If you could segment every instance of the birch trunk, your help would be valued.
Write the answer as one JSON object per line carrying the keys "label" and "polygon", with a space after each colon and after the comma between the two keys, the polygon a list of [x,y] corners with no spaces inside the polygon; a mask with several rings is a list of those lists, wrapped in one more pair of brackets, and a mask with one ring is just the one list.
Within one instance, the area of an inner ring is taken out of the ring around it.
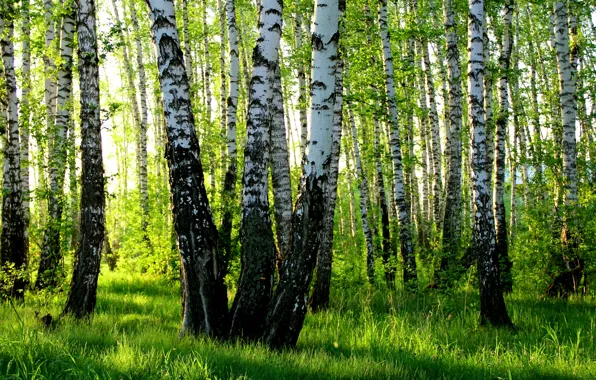
{"label": "birch trunk", "polygon": [[22,93],[20,105],[20,160],[21,172],[23,213],[25,222],[24,230],[25,240],[25,251],[28,256],[29,246],[30,203],[29,155],[29,148],[31,116],[30,98],[31,86],[31,45],[30,14],[30,5],[29,0],[22,0],[20,9],[22,22],[21,26],[22,44]]}
{"label": "birch trunk", "polygon": [[395,280],[395,265],[392,261],[393,249],[390,232],[390,225],[388,205],[385,189],[382,160],[383,155],[383,147],[380,141],[381,130],[379,121],[376,117],[374,121],[375,141],[374,139],[376,159],[375,161],[376,169],[376,181],[379,194],[378,200],[381,213],[381,227],[382,247],[383,251],[382,255],[386,281],[389,287],[393,287]]}
{"label": "birch trunk", "polygon": [[369,282],[373,285],[375,274],[375,263],[373,243],[373,234],[369,225],[367,204],[368,204],[369,195],[368,183],[363,169],[360,155],[360,151],[356,126],[353,110],[349,107],[349,120],[351,128],[351,134],[355,160],[356,174],[358,178],[358,185],[360,196],[360,209],[362,224],[367,250],[366,258],[367,274]]}
{"label": "birch trunk", "polygon": [[[226,47],[226,12],[222,0],[217,0],[217,12],[219,17],[220,37],[220,55],[219,59],[220,69],[220,100],[219,104],[220,110],[220,129],[222,138],[227,135],[227,95],[228,90],[227,86],[226,63],[226,57],[225,53]],[[227,159],[225,151],[225,145],[220,142],[220,156],[221,174],[227,169],[226,162]]]}
{"label": "birch trunk", "polygon": [[53,0],[43,0],[44,11],[44,15],[46,27],[45,36],[45,50],[43,59],[44,61],[44,75],[45,79],[44,84],[44,99],[46,110],[46,133],[51,135],[53,131],[56,113],[56,91],[57,87],[55,75],[56,75],[56,69],[52,54],[53,46],[55,38],[55,30],[53,9],[55,5]]}
{"label": "birch trunk", "polygon": [[440,142],[440,132],[439,119],[436,102],[436,98],[434,80],[432,76],[430,57],[427,40],[424,37],[421,42],[421,49],[424,66],[425,83],[426,87],[429,109],[429,117],[432,148],[431,150],[432,154],[431,158],[433,175],[432,179],[433,189],[433,221],[440,228],[441,221],[440,218],[440,200],[442,196],[442,158]]}
{"label": "birch trunk", "polygon": [[183,31],[184,37],[184,63],[187,76],[192,92],[193,82],[193,63],[191,51],[189,29],[188,4],[188,0],[182,0]]}
{"label": "birch trunk", "polygon": [[[569,26],[574,27],[573,17],[569,24],[568,19],[568,10],[565,2],[556,1],[554,5],[555,25],[555,46],[559,81],[560,101],[562,120],[562,143],[563,172],[564,178],[563,182],[564,216],[561,237],[565,250],[563,261],[566,270],[570,270],[573,266],[582,267],[577,256],[578,240],[576,236],[578,227],[575,220],[575,209],[578,203],[577,164],[576,133],[577,105],[576,90],[576,64],[574,54],[570,50]],[[577,292],[578,285],[575,276],[569,276],[564,288]]]}
{"label": "birch trunk", "polygon": [[203,85],[205,93],[205,107],[206,122],[209,126],[211,122],[211,99],[212,95],[211,90],[211,73],[212,69],[209,48],[209,39],[208,41],[209,34],[207,20],[207,14],[208,8],[206,0],[202,0],[202,4],[203,10],[202,14],[203,32],[203,38],[204,60],[205,65],[203,73],[204,77],[204,83]]}
{"label": "birch trunk", "polygon": [[[501,285],[505,292],[511,292],[511,282],[510,271],[511,263],[508,256],[508,238],[506,217],[504,200],[505,166],[507,130],[510,112],[509,95],[509,76],[511,55],[513,42],[512,35],[512,23],[514,8],[514,0],[506,0],[504,6],[502,17],[503,17],[503,31],[499,64],[500,77],[499,84],[499,113],[496,122],[495,165],[493,208],[495,217],[496,239],[496,243],[495,248],[501,270]],[[512,172],[512,181],[515,181],[515,176]]]}
{"label": "birch trunk", "polygon": [[[493,91],[494,80],[493,75],[492,65],[490,65],[491,56],[491,52],[489,48],[488,23],[485,18],[484,23],[483,36],[484,52],[485,72],[483,81],[484,87],[484,97],[485,123],[487,147],[487,170],[489,174],[489,178],[493,178],[495,169],[495,123],[493,115],[494,102]],[[493,204],[492,192],[491,194],[490,203]]]}
{"label": "birch trunk", "polygon": [[[69,203],[71,215],[69,220],[71,229],[70,242],[70,247],[76,247],[78,243],[80,235],[80,215],[78,212],[78,206],[79,196],[77,182],[76,153],[74,124],[71,119],[71,126],[69,129],[67,142],[68,144],[68,156],[69,178]],[[71,95],[71,101],[73,99]]]}
{"label": "birch trunk", "polygon": [[390,116],[391,130],[391,139],[390,143],[394,170],[395,202],[397,206],[400,231],[401,254],[404,262],[404,271],[403,275],[405,289],[412,291],[417,291],[417,282],[416,263],[411,234],[410,207],[405,190],[401,146],[395,89],[394,81],[393,62],[390,40],[387,23],[387,0],[381,0],[379,19],[380,31],[383,48],[385,75],[385,81],[388,98],[388,111]]}
{"label": "birch trunk", "polygon": [[314,17],[312,38],[313,52],[313,66],[311,90],[310,142],[307,149],[305,166],[300,190],[292,220],[291,251],[281,266],[280,277],[267,317],[267,328],[263,336],[264,342],[273,348],[294,347],[301,331],[307,309],[306,303],[313,271],[320,246],[320,231],[324,228],[326,209],[330,187],[328,180],[331,174],[327,165],[332,161],[333,133],[336,92],[335,75],[338,62],[339,14],[345,10],[345,2],[336,0],[317,0],[315,6],[317,10]]}
{"label": "birch trunk", "polygon": [[[3,92],[6,96],[6,109],[5,113],[7,122],[5,147],[4,152],[3,187],[2,212],[2,223],[0,241],[0,271],[5,272],[6,277],[0,282],[0,298],[13,298],[23,300],[27,280],[26,271],[28,262],[26,240],[24,231],[25,223],[22,201],[22,191],[19,140],[19,128],[17,86],[14,63],[14,48],[12,40],[14,36],[14,8],[12,1],[0,6],[0,44],[5,77],[3,83],[5,88]],[[9,283],[5,283],[8,278]]]}
{"label": "birch trunk", "polygon": [[[300,153],[301,160],[305,155],[308,138],[307,109],[306,86],[304,62],[300,59],[298,63],[298,83],[299,97],[298,97],[300,117]],[[296,44],[296,50],[301,53],[303,49],[302,17],[301,11],[299,9],[295,15],[295,19],[294,32]]]}
{"label": "birch trunk", "polygon": [[[534,141],[533,148],[532,160],[534,169],[536,170],[535,181],[539,186],[543,185],[542,151],[542,142],[541,131],[540,112],[538,104],[537,69],[536,57],[536,53],[532,39],[531,37],[528,41],[528,54],[530,61],[530,83],[531,115],[531,119],[533,130]],[[529,4],[528,6],[528,17],[530,17]]]}
{"label": "birch trunk", "polygon": [[235,0],[226,0],[226,13],[228,29],[228,45],[230,53],[230,69],[229,73],[230,91],[227,100],[227,128],[226,132],[227,138],[227,146],[228,166],[226,171],[223,189],[222,203],[224,208],[222,214],[222,224],[220,228],[220,241],[223,256],[222,269],[227,272],[229,259],[232,251],[231,238],[234,217],[233,213],[236,196],[237,162],[236,127],[238,103],[239,81],[239,55],[238,36],[236,22]]}
{"label": "birch trunk", "polygon": [[448,72],[449,90],[447,107],[448,111],[448,138],[450,151],[446,154],[449,158],[446,191],[446,199],[442,241],[444,255],[441,259],[439,276],[435,276],[435,281],[442,287],[451,287],[451,273],[459,250],[461,233],[461,186],[462,144],[461,139],[462,117],[462,103],[461,70],[458,45],[457,26],[453,5],[453,0],[443,0],[444,9]]}
{"label": "birch trunk", "polygon": [[484,4],[483,0],[469,0],[468,46],[469,55],[468,72],[468,88],[469,118],[473,132],[472,141],[472,186],[474,206],[474,225],[472,241],[472,249],[478,261],[478,267],[480,298],[480,312],[482,324],[489,323],[496,326],[512,326],[506,309],[499,277],[498,257],[495,248],[495,235],[494,222],[490,202],[490,178],[487,171],[487,146],[484,121],[483,77],[484,67],[483,44],[483,32]]}
{"label": "birch trunk", "polygon": [[60,262],[62,258],[60,247],[61,220],[64,207],[64,180],[66,171],[67,149],[67,135],[71,120],[72,81],[73,51],[73,46],[76,11],[75,3],[68,1],[63,4],[65,9],[62,19],[61,29],[60,50],[61,59],[59,64],[58,71],[57,111],[56,115],[55,127],[50,149],[50,190],[48,198],[48,211],[49,221],[45,228],[39,267],[35,288],[40,289],[57,286],[59,278],[62,277]]}
{"label": "birch trunk", "polygon": [[421,168],[423,222],[422,227],[425,231],[424,236],[428,237],[424,240],[423,247],[429,248],[429,238],[430,232],[428,227],[433,215],[433,203],[431,202],[432,194],[431,196],[430,178],[432,174],[432,158],[429,157],[429,147],[430,142],[429,131],[429,112],[424,85],[424,77],[420,75],[418,84],[419,94],[419,106],[421,115],[418,117],[420,137],[420,146],[422,163]]}
{"label": "birch trunk", "polygon": [[286,126],[284,122],[284,107],[280,68],[279,62],[276,66],[270,85],[272,89],[272,101],[270,104],[270,116],[271,121],[270,132],[270,136],[271,152],[270,156],[271,176],[274,200],[274,215],[275,219],[277,240],[279,251],[278,260],[281,261],[287,256],[289,250],[291,227],[292,203],[292,194],[290,176],[290,168],[288,147],[286,135]]}
{"label": "birch trunk", "polygon": [[25,238],[25,250],[28,255],[29,247],[30,202],[29,156],[29,150],[31,111],[29,95],[31,91],[31,59],[30,0],[21,0],[21,12],[22,24],[21,28],[22,36],[22,92],[20,108],[21,125],[20,126],[20,156],[22,191],[22,199],[25,224],[24,230]]}
{"label": "birch trunk", "polygon": [[[339,170],[339,162],[341,147],[341,142],[343,118],[343,62],[338,60],[335,75],[335,102],[334,106],[331,157],[329,165],[329,172],[326,198],[320,244],[317,254],[316,271],[316,276],[310,301],[310,305],[313,311],[318,311],[329,307],[329,301],[332,271],[333,253],[334,223],[335,208],[337,197],[337,189]],[[350,201],[352,206],[354,198],[353,194],[350,194]],[[353,226],[353,219],[351,221]],[[350,214],[351,218],[353,213]]]}
{"label": "birch trunk", "polygon": [[[119,31],[118,36],[122,50],[124,65],[124,69],[128,86],[129,95],[131,99],[132,113],[134,125],[135,128],[140,128],[141,119],[137,97],[137,92],[134,80],[134,72],[132,62],[130,58],[128,49],[129,45],[129,41],[127,29],[123,27],[122,21],[121,21],[117,4],[117,0],[112,0],[112,3],[114,14]],[[137,171],[140,172],[140,139],[139,139],[136,146],[137,160]],[[127,192],[127,178],[125,177],[124,179],[125,192]],[[124,172],[125,172],[125,176],[128,171],[127,165],[125,165]]]}
{"label": "birch trunk", "polygon": [[[424,227],[425,219],[423,215],[423,209],[420,204],[420,198],[418,180],[416,176],[416,163],[414,149],[414,107],[409,107],[406,111],[406,128],[407,132],[406,137],[407,151],[407,157],[411,160],[411,165],[405,169],[404,177],[408,191],[410,195],[411,209],[411,213],[416,222],[418,237],[418,241],[421,246],[427,241],[426,231]],[[415,66],[415,42],[414,38],[409,38],[407,42],[407,60],[409,69],[413,70]],[[396,209],[395,204],[395,197],[390,197],[390,218],[394,218]],[[407,83],[410,86],[416,86],[416,75],[411,75]],[[391,185],[391,194],[394,194],[395,184],[392,180]],[[397,244],[396,234],[394,234],[394,240]],[[410,104],[414,105],[414,99]],[[388,139],[390,142],[390,137],[388,134]],[[394,223],[393,230],[396,228]]]}
{"label": "birch trunk", "polygon": [[568,13],[567,5],[563,2],[557,0],[554,4],[555,22],[555,45],[560,87],[560,104],[562,111],[563,139],[562,138],[563,170],[565,179],[564,188],[565,208],[571,208],[576,204],[578,199],[577,190],[577,170],[576,133],[575,133],[577,114],[576,89],[576,79],[570,52],[569,43]]}
{"label": "birch trunk", "polygon": [[96,305],[97,280],[99,275],[102,246],[104,239],[105,211],[104,172],[103,167],[101,137],[99,73],[99,61],[97,44],[96,21],[96,9],[94,0],[80,0],[77,17],[78,49],[79,65],[81,114],[80,114],[82,138],[81,143],[82,165],[82,191],[80,208],[81,216],[81,232],[79,244],[75,256],[75,263],[69,293],[63,314],[70,314],[77,318],[83,318],[92,314]]}
{"label": "birch trunk", "polygon": [[130,8],[133,31],[135,35],[137,69],[139,80],[140,106],[141,115],[139,127],[139,145],[138,170],[140,194],[140,201],[142,213],[142,225],[143,237],[146,243],[150,246],[151,244],[148,233],[149,217],[148,183],[147,142],[148,116],[147,91],[147,84],[143,51],[137,15],[135,1],[130,1]]}
{"label": "birch trunk", "polygon": [[247,137],[244,154],[244,166],[242,204],[242,223],[240,229],[241,253],[241,273],[237,292],[232,306],[230,336],[235,337],[243,337],[247,339],[259,339],[266,327],[265,320],[273,289],[275,261],[275,245],[269,213],[268,186],[268,169],[270,150],[270,120],[269,107],[274,97],[271,84],[278,62],[282,23],[282,5],[275,0],[264,0],[260,8],[259,38],[253,51],[253,68],[249,94],[249,106],[247,120]]}
{"label": "birch trunk", "polygon": [[190,98],[190,90],[177,31],[173,0],[145,0],[149,7],[153,39],[159,53],[158,66],[160,86],[163,97],[164,113],[167,125],[167,147],[166,156],[168,161],[175,227],[178,237],[178,245],[181,261],[181,285],[184,296],[181,335],[189,333],[195,335],[201,332],[213,336],[224,336],[226,332],[225,326],[227,318],[227,294],[221,271],[220,258],[217,247],[217,231],[213,221],[205,188],[203,171]]}

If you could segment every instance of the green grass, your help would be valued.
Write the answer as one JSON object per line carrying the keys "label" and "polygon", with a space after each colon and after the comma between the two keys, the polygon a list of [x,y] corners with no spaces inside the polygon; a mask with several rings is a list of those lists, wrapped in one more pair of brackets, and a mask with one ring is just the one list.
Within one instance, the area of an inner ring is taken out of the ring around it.
{"label": "green grass", "polygon": [[432,293],[413,296],[379,290],[373,292],[357,288],[336,287],[332,295],[332,308],[326,312],[308,316],[296,350],[276,353],[258,344],[223,343],[205,339],[177,339],[181,311],[178,286],[154,276],[104,272],[100,278],[97,309],[91,323],[77,323],[71,320],[62,321],[54,330],[45,330],[35,317],[34,312],[58,314],[66,296],[29,298],[26,305],[17,306],[23,325],[9,304],[0,305],[0,378],[105,379],[133,378],[288,379],[308,378],[317,379],[350,378],[431,379],[454,378],[465,379],[534,378],[555,379],[596,378],[596,299],[566,301],[539,299],[532,295],[515,294],[506,298],[510,313],[518,328],[518,332],[479,327],[478,322],[478,299],[475,293],[442,296]]}

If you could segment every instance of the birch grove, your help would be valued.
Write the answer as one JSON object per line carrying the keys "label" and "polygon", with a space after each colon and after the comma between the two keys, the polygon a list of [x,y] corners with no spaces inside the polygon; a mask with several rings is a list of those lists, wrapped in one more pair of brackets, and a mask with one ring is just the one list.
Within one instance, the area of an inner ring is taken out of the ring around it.
{"label": "birch grove", "polygon": [[[3,167],[0,251],[0,295],[15,316],[35,304],[39,313],[58,303],[65,306],[53,323],[94,316],[113,312],[111,293],[145,292],[145,281],[163,281],[163,289],[142,297],[177,297],[180,336],[202,337],[199,344],[212,341],[263,346],[276,350],[310,347],[329,340],[322,332],[357,301],[362,301],[364,319],[370,310],[407,311],[414,302],[422,311],[440,301],[446,327],[475,312],[481,324],[512,329],[525,323],[520,301],[548,297],[590,302],[596,228],[592,220],[596,173],[596,93],[594,4],[557,1],[548,2],[467,0],[381,2],[326,0],[285,3],[275,0],[109,0],[25,0],[0,3],[0,126]],[[130,274],[142,277],[121,289],[110,281]],[[330,338],[334,350],[347,345],[340,333]],[[122,304],[144,311],[143,301]],[[29,310],[20,321],[29,329]]]}

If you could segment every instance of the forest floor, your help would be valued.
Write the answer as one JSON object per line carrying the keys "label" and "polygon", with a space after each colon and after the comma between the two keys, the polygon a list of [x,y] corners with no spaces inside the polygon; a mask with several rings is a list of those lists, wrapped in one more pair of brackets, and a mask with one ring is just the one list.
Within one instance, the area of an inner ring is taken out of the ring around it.
{"label": "forest floor", "polygon": [[331,310],[314,315],[309,314],[296,349],[280,353],[268,351],[263,345],[216,342],[205,338],[179,339],[177,335],[181,319],[179,290],[176,284],[153,275],[135,275],[104,272],[100,277],[96,312],[91,324],[64,320],[47,330],[34,313],[58,315],[66,295],[29,297],[26,304],[15,306],[20,318],[8,303],[0,304],[0,378],[107,379],[149,378],[218,379],[331,379],[335,378],[414,379],[516,379],[520,378],[565,379],[596,379],[596,299],[551,300],[517,294],[506,297],[510,314],[517,326],[517,332],[480,327],[478,323],[478,295],[472,292],[446,296],[431,293],[414,296],[384,290],[366,291],[359,287],[337,286],[333,292]]}

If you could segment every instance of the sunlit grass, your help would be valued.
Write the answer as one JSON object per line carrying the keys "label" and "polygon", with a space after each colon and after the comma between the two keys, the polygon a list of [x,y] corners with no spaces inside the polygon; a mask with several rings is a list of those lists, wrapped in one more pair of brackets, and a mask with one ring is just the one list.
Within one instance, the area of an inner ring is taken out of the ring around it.
{"label": "sunlit grass", "polygon": [[414,296],[385,290],[372,291],[355,286],[353,290],[340,285],[333,290],[331,310],[308,316],[296,350],[275,353],[258,344],[245,345],[235,342],[222,343],[203,338],[177,338],[181,312],[178,286],[154,276],[104,272],[100,278],[97,308],[92,323],[78,323],[69,319],[63,320],[53,329],[45,330],[35,316],[35,311],[58,316],[66,295],[36,297],[29,296],[26,305],[16,305],[24,326],[8,303],[0,306],[0,378],[111,379],[132,378],[237,379],[326,378],[412,378],[429,379],[452,378],[471,379],[516,378],[587,379],[596,378],[596,301],[592,298],[566,301],[543,299],[517,293],[507,298],[510,313],[518,328],[517,332],[478,326],[478,298],[474,293],[445,296],[431,293]]}

